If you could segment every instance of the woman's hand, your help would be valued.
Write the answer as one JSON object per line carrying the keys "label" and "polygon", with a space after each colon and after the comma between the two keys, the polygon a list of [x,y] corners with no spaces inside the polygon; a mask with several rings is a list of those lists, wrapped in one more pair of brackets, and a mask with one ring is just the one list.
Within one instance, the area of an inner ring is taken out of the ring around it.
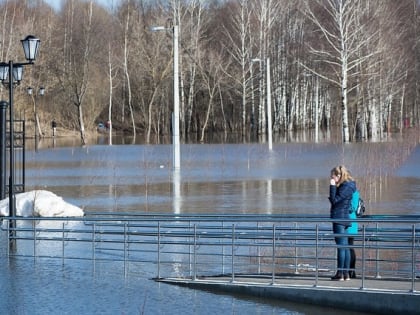
{"label": "woman's hand", "polygon": [[336,181],[334,179],[330,179],[330,185],[334,185],[335,186],[336,185]]}

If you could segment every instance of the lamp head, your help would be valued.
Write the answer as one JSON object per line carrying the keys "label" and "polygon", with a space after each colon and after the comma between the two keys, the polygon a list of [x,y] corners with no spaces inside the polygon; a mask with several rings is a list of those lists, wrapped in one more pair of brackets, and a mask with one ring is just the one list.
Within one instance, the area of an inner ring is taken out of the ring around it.
{"label": "lamp head", "polygon": [[165,31],[167,29],[163,26],[154,26],[149,29],[153,32],[161,31]]}
{"label": "lamp head", "polygon": [[6,63],[2,62],[1,64],[0,62],[0,81],[4,82],[7,81],[8,77],[9,65]]}
{"label": "lamp head", "polygon": [[22,79],[23,71],[23,66],[21,65],[15,65],[13,68],[13,82],[16,82],[18,85]]}
{"label": "lamp head", "polygon": [[28,35],[25,39],[21,40],[23,47],[25,55],[25,58],[30,62],[34,62],[38,54],[40,42],[40,39],[39,39],[32,35]]}

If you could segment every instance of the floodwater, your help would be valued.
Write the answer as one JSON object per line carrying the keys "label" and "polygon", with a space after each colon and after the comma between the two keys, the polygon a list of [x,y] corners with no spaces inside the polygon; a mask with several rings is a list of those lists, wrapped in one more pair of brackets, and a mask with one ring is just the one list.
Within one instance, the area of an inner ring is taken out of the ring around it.
{"label": "floodwater", "polygon": [[[62,196],[65,200],[83,208],[87,214],[94,212],[199,213],[248,214],[313,214],[328,213],[329,208],[327,200],[330,168],[343,163],[351,169],[367,205],[368,214],[420,214],[420,146],[413,146],[409,149],[396,143],[369,144],[289,143],[275,144],[270,152],[266,144],[185,144],[181,146],[181,171],[172,171],[172,145],[94,145],[85,147],[67,146],[49,146],[26,152],[26,190],[45,189]],[[153,266],[144,266],[141,273],[125,276],[120,262],[93,269],[91,263],[82,261],[67,261],[63,266],[61,261],[44,259],[8,258],[6,236],[2,232],[0,242],[1,263],[0,282],[0,314],[240,314],[336,314],[337,310],[241,296],[223,295],[164,284],[150,280],[157,274]]]}
{"label": "floodwater", "polygon": [[172,145],[97,145],[85,147],[58,147],[26,152],[26,190],[39,189],[50,190],[89,212],[122,212],[137,211],[155,213],[235,213],[284,214],[329,213],[328,195],[330,170],[333,166],[344,164],[351,170],[371,214],[420,214],[419,196],[420,158],[419,146],[415,146],[406,158],[406,149],[394,143],[370,144],[366,143],[342,144],[285,143],[274,145],[272,152],[263,144],[196,144],[182,145],[181,160],[181,169],[179,173],[172,171]]}

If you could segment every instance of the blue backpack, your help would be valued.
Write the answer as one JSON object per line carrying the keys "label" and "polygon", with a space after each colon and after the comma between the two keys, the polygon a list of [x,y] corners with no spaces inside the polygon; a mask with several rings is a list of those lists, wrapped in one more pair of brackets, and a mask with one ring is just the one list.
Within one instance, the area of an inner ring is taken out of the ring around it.
{"label": "blue backpack", "polygon": [[366,209],[365,208],[364,202],[362,198],[360,196],[360,192],[357,190],[353,193],[351,203],[351,208],[350,213],[354,212],[356,213],[356,217],[362,217],[364,214]]}

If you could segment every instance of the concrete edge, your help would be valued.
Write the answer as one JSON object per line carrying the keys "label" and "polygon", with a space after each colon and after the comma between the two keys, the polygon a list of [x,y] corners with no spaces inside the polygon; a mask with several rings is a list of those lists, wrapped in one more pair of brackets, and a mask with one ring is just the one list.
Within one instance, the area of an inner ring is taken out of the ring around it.
{"label": "concrete edge", "polygon": [[386,314],[419,314],[420,304],[420,296],[416,294],[399,293],[382,291],[346,289],[342,288],[300,287],[269,285],[249,284],[230,282],[220,282],[197,280],[194,281],[186,279],[155,279],[160,282],[219,293],[239,294],[263,298],[281,300],[336,308],[353,311]]}

